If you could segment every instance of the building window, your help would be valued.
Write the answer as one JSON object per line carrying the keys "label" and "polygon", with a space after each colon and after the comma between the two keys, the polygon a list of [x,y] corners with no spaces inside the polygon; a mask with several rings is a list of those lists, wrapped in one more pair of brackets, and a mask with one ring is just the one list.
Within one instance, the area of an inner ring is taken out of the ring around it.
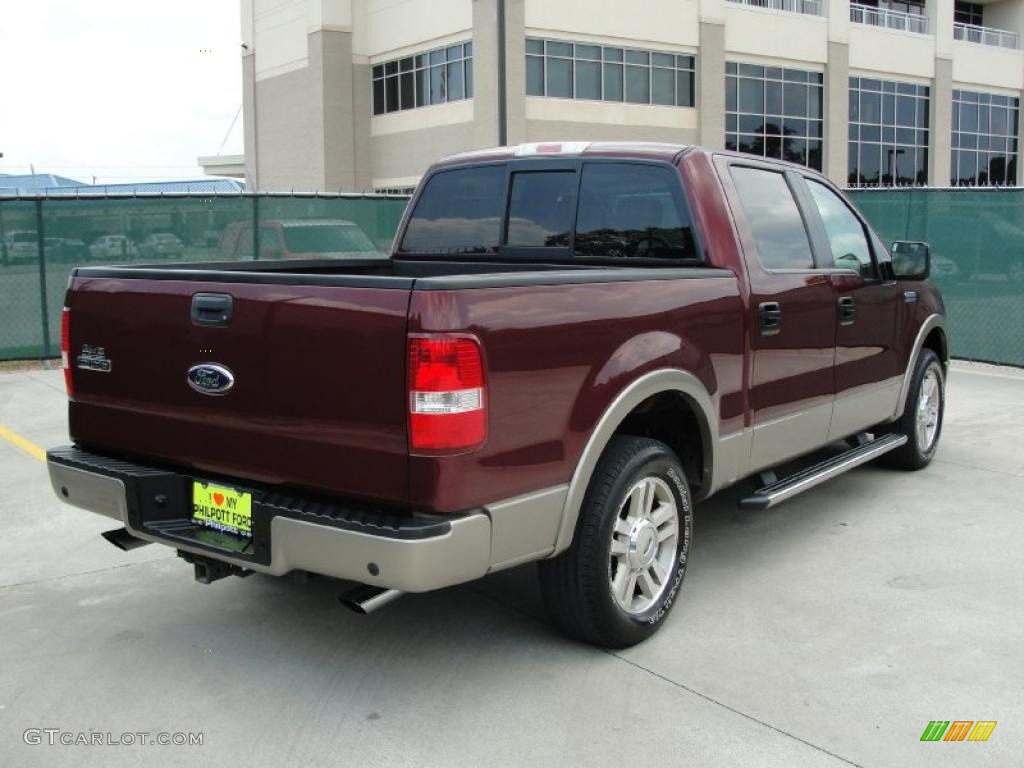
{"label": "building window", "polygon": [[927,181],[929,134],[928,136],[930,87],[908,83],[858,77],[850,77],[849,114],[848,182],[850,186],[896,186],[925,185]]}
{"label": "building window", "polygon": [[1015,185],[1018,143],[1019,98],[1000,95],[959,90],[954,90],[952,108],[951,184],[962,186],[992,186]]}
{"label": "building window", "polygon": [[954,6],[954,22],[957,23],[978,26],[983,26],[983,5],[969,2],[964,2],[957,0]]}
{"label": "building window", "polygon": [[726,148],[750,154],[795,162],[818,170],[822,169],[823,105],[823,73],[787,68],[726,62]]}
{"label": "building window", "polygon": [[473,98],[472,42],[465,42],[374,65],[372,69],[373,114],[376,115]]}
{"label": "building window", "polygon": [[687,107],[694,107],[695,56],[645,50],[619,48],[590,44],[528,38],[526,42],[526,95],[560,98],[594,100]]}
{"label": "building window", "polygon": [[856,0],[856,5],[864,6],[902,13],[917,16],[925,16],[925,4],[922,0],[919,2],[915,0]]}

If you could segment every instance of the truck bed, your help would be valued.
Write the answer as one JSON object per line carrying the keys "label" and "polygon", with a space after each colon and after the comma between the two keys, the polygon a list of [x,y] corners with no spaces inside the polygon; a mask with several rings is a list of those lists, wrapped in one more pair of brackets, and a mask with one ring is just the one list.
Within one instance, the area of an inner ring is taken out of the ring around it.
{"label": "truck bed", "polygon": [[322,260],[201,262],[178,266],[158,265],[130,265],[76,268],[72,273],[72,277],[227,282],[242,282],[258,284],[319,285],[410,289],[414,287],[437,290],[514,285],[537,285],[586,282],[611,282],[620,280],[697,278],[729,275],[727,270],[693,266],[667,268],[662,261],[654,268],[633,265],[623,266],[621,259],[610,263],[589,263],[576,259],[564,263],[518,260],[513,262],[457,260],[387,259],[343,260]]}
{"label": "truck bed", "polygon": [[[511,429],[507,418],[521,419],[530,393],[504,390],[529,380],[528,368],[540,365],[552,368],[533,382],[544,391],[558,389],[532,409],[564,423],[583,381],[597,373],[578,366],[607,359],[635,325],[663,328],[704,313],[700,301],[737,302],[735,278],[729,270],[698,267],[657,268],[463,261],[384,260],[270,261],[192,264],[176,267],[126,266],[77,268],[73,273],[68,298],[74,389],[69,418],[72,440],[83,449],[144,464],[165,466],[203,478],[358,500],[429,512],[459,511],[495,492],[514,494],[526,480],[517,473],[497,473],[506,489],[484,482],[453,486],[444,476],[471,460],[492,473],[529,430]],[[409,457],[406,352],[408,333],[471,332],[485,343],[492,392],[492,440],[484,452],[442,460]],[[189,388],[185,373],[208,362],[225,366],[236,381],[228,397],[208,397]],[[231,297],[232,318],[221,327],[196,324],[194,303],[198,294]],[[563,482],[576,445],[538,451],[536,458],[552,482]],[[79,357],[97,351],[109,371],[83,369]],[[519,330],[530,327],[543,344],[522,351]],[[718,333],[702,320],[692,331],[697,336]],[[739,353],[738,330],[726,346]],[[514,461],[530,463],[528,451]],[[643,316],[628,320],[640,307]]]}

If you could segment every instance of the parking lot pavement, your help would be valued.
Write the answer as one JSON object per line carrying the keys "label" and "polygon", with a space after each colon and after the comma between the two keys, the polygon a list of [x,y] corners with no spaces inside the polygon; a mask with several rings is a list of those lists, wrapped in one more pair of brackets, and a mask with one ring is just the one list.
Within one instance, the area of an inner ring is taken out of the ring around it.
{"label": "parking lot pavement", "polygon": [[[565,641],[545,624],[531,565],[442,592],[406,597],[370,617],[358,617],[337,606],[338,584],[318,580],[306,585],[259,576],[199,586],[171,550],[156,545],[123,554],[98,537],[111,523],[56,502],[38,458],[5,439],[0,447],[0,765],[134,766],[145,760],[158,764],[478,766],[484,765],[891,766],[1013,766],[1024,752],[1024,596],[1022,504],[1024,492],[1024,374],[1009,369],[956,365],[948,389],[949,408],[937,460],[926,470],[911,474],[864,466],[768,512],[738,512],[735,490],[697,507],[694,551],[680,602],[659,634],[641,646],[613,654]],[[67,442],[61,372],[0,373],[0,425],[38,446]],[[32,728],[104,734],[202,732],[203,746],[64,746],[26,745],[22,734]],[[933,720],[997,720],[988,742],[920,743],[925,726]]]}

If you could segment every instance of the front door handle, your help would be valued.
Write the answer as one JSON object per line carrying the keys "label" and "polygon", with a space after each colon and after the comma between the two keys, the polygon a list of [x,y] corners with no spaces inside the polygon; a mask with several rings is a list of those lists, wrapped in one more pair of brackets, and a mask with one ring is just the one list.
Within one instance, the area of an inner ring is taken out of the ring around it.
{"label": "front door handle", "polygon": [[781,305],[777,302],[764,302],[759,304],[758,313],[759,323],[762,335],[774,335],[779,333],[781,324]]}
{"label": "front door handle", "polygon": [[845,325],[853,324],[856,312],[854,299],[850,296],[843,296],[838,299],[840,324]]}

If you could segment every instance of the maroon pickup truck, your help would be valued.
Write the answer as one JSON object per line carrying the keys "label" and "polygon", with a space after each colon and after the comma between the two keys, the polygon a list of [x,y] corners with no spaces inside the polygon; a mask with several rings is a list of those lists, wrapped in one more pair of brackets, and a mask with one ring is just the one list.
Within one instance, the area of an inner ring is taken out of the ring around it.
{"label": "maroon pickup truck", "polygon": [[[64,310],[63,345],[72,446],[49,451],[49,470],[55,492],[68,503],[111,517],[121,526],[104,536],[125,550],[154,541],[175,548],[204,583],[232,574],[318,574],[358,582],[345,599],[367,612],[406,592],[434,590],[535,560],[552,622],[574,637],[613,648],[634,644],[655,632],[678,596],[692,539],[692,504],[748,477],[753,480],[742,507],[766,508],[876,457],[912,470],[929,464],[940,436],[948,358],[942,298],[927,278],[930,258],[924,243],[884,245],[837,188],[807,167],[673,144],[529,144],[445,158],[428,171],[408,207],[388,258],[80,268],[73,272]],[[828,446],[794,473],[776,478],[775,467]]]}

